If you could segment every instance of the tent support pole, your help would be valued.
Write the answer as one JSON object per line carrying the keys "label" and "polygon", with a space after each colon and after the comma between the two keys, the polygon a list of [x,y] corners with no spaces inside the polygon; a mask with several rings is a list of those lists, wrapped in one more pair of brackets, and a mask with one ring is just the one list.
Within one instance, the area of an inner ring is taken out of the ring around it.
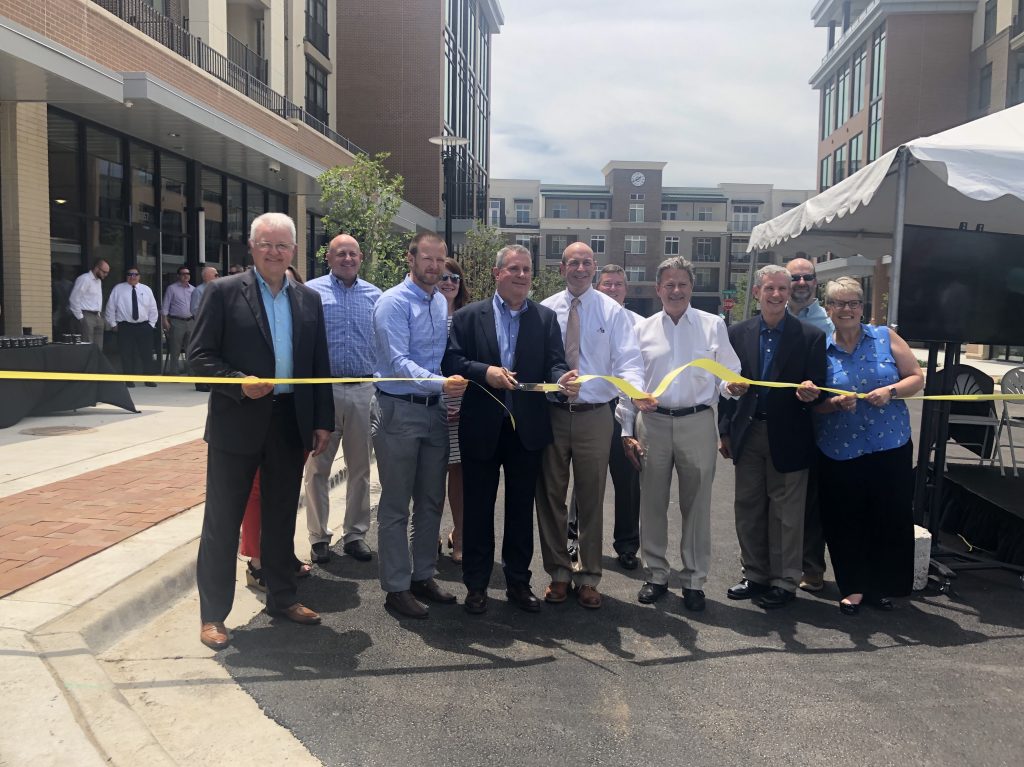
{"label": "tent support pole", "polygon": [[888,324],[893,330],[898,331],[899,292],[901,273],[907,182],[908,160],[908,150],[903,146],[898,152],[898,167],[897,192],[891,263],[888,308],[887,312]]}

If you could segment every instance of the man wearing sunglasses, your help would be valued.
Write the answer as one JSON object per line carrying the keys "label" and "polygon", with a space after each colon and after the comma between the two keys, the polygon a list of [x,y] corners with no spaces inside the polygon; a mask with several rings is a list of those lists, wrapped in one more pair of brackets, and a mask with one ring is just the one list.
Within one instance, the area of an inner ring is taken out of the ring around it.
{"label": "man wearing sunglasses", "polygon": [[[804,532],[803,576],[798,586],[804,591],[817,592],[823,589],[825,566],[825,541],[820,519],[818,488],[817,454],[814,454],[809,467],[805,509]],[[805,258],[795,258],[786,264],[792,282],[788,310],[794,317],[823,331],[827,339],[831,337],[835,329],[825,310],[820,304],[817,297],[818,284],[814,264]]]}
{"label": "man wearing sunglasses", "polygon": [[[116,330],[122,369],[126,375],[142,375],[150,373],[153,347],[153,334],[159,315],[156,299],[149,287],[141,283],[139,268],[130,266],[126,271],[126,280],[114,287],[109,297],[105,314],[106,324]],[[156,387],[156,382],[146,382],[146,387]],[[127,387],[134,388],[134,382],[128,382]]]}

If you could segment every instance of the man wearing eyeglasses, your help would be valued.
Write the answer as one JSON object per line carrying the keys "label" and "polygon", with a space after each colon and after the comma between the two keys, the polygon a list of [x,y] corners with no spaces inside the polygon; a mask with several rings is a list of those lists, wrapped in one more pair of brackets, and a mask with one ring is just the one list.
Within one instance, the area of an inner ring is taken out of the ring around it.
{"label": "man wearing eyeglasses", "polygon": [[[817,453],[814,453],[809,467],[804,522],[803,550],[803,574],[799,586],[803,591],[816,592],[823,590],[825,569],[825,540],[820,519]],[[835,329],[825,310],[820,304],[817,297],[818,284],[814,264],[805,258],[794,258],[786,264],[792,283],[788,307],[791,314],[800,320],[822,330],[827,339],[831,337]]]}
{"label": "man wearing eyeglasses", "polygon": [[191,296],[195,289],[190,283],[190,269],[185,266],[180,266],[177,271],[178,280],[167,287],[165,291],[162,308],[162,326],[168,340],[168,355],[165,369],[168,375],[178,375],[178,357],[188,346],[194,323],[191,308]]}
{"label": "man wearing eyeglasses", "polygon": [[[153,348],[153,334],[159,315],[156,299],[149,287],[140,282],[140,273],[138,267],[129,267],[126,271],[126,280],[114,287],[109,297],[105,314],[106,323],[117,332],[118,345],[123,373],[129,375],[143,375],[150,374]],[[146,387],[157,387],[156,382],[146,382]],[[134,382],[127,382],[127,387],[134,388]]]}
{"label": "man wearing eyeglasses", "polygon": [[79,324],[80,332],[84,341],[93,343],[101,352],[103,348],[105,325],[104,319],[101,314],[102,306],[102,281],[109,273],[110,266],[104,259],[97,259],[89,272],[84,273],[76,279],[70,294],[68,308]]}
{"label": "man wearing eyeglasses", "polygon": [[224,623],[233,602],[239,530],[257,469],[260,473],[261,511],[261,562],[267,597],[266,612],[300,624],[320,623],[319,615],[297,601],[293,543],[297,506],[306,450],[317,456],[325,449],[335,421],[330,385],[320,384],[277,384],[250,379],[326,378],[330,373],[323,309],[318,293],[285,278],[297,251],[294,221],[283,213],[265,213],[252,221],[249,244],[255,267],[247,272],[208,283],[189,349],[189,363],[195,375],[217,377],[235,382],[212,385],[205,438],[208,443],[207,492],[197,568],[201,618],[201,642],[218,651],[230,642]]}
{"label": "man wearing eyeglasses", "polygon": [[738,399],[719,398],[720,453],[735,463],[735,524],[740,547],[743,578],[726,593],[731,600],[753,599],[762,609],[782,608],[793,600],[802,575],[803,525],[808,467],[816,451],[810,409],[820,396],[826,373],[824,333],[811,325],[794,320],[786,311],[792,283],[788,270],[774,263],[758,269],[752,295],[759,303],[761,314],[729,327],[729,340],[741,362],[741,375],[748,379],[796,384],[796,388],[752,386]]}
{"label": "man wearing eyeglasses", "polygon": [[[329,478],[339,446],[343,449],[346,469],[346,507],[342,525],[343,552],[357,560],[365,562],[371,560],[371,551],[365,540],[371,521],[369,490],[371,441],[369,420],[371,399],[374,391],[372,382],[334,385],[335,425],[326,449],[319,455],[308,458],[305,471],[306,516],[313,563],[327,563],[331,557],[330,543],[334,533],[328,526],[330,508],[329,495]],[[320,295],[324,312],[332,377],[372,378],[376,360],[372,324],[373,310],[382,290],[357,276],[363,257],[359,243],[349,234],[341,234],[331,240],[325,257],[330,274],[309,281],[305,284]]]}

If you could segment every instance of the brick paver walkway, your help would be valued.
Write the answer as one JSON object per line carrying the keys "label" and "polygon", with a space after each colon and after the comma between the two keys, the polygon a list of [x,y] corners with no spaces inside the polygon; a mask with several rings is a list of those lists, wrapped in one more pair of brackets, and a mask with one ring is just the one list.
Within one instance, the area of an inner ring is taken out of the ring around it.
{"label": "brick paver walkway", "polygon": [[201,439],[0,499],[0,598],[36,582],[162,521],[203,502],[205,497],[206,445]]}

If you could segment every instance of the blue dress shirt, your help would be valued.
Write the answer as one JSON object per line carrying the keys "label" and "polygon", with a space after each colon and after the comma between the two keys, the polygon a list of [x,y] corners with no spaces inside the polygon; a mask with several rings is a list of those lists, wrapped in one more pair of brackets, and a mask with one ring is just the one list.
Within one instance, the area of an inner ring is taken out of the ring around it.
{"label": "blue dress shirt", "polygon": [[373,310],[382,293],[379,288],[357,277],[352,286],[348,287],[332,273],[306,282],[306,286],[318,292],[323,305],[332,377],[371,376],[376,366],[373,327]]}
{"label": "blue dress shirt", "polygon": [[520,325],[520,317],[528,308],[528,301],[524,301],[520,309],[512,311],[496,291],[492,299],[495,316],[495,324],[502,366],[512,371],[514,367],[515,352]]}
{"label": "blue dress shirt", "polygon": [[[254,267],[253,272],[256,277],[271,332],[275,359],[275,378],[292,378],[293,374],[292,317],[288,291],[290,286],[286,278],[282,288],[275,297],[266,282]],[[274,386],[274,394],[292,393],[295,387],[290,384],[279,384]]]}
{"label": "blue dress shirt", "polygon": [[[768,381],[773,360],[782,336],[782,332],[786,321],[785,313],[775,328],[768,327],[761,316],[760,323],[759,346],[761,363],[760,380]],[[764,415],[767,411],[767,399],[768,389],[764,387],[757,387],[757,394],[756,413]]]}
{"label": "blue dress shirt", "polygon": [[387,393],[396,394],[432,395],[441,393],[444,379],[440,374],[440,364],[447,345],[447,301],[437,289],[428,295],[407,275],[403,282],[384,292],[374,307],[373,318],[376,356],[375,377],[432,378],[428,381],[379,382],[376,387]]}

